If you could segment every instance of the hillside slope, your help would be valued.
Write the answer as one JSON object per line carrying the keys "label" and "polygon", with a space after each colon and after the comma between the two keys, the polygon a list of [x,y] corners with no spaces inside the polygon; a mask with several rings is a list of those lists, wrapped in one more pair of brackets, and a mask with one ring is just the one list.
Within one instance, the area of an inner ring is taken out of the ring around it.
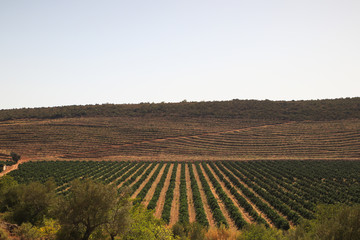
{"label": "hillside slope", "polygon": [[188,102],[184,101],[180,103],[166,103],[118,104],[89,105],[83,106],[71,106],[43,108],[4,110],[0,110],[0,121],[9,120],[34,118],[41,119],[71,118],[78,117],[160,117],[205,117],[228,118],[253,119],[274,120],[299,121],[308,120],[321,121],[360,118],[360,98],[354,98],[319,100],[296,101],[242,100],[203,102]]}
{"label": "hillside slope", "polygon": [[[26,159],[47,160],[61,159],[134,160],[185,160],[264,159],[360,159],[360,98],[331,100],[283,102],[261,101],[240,101],[191,103],[163,104],[115,105],[78,106],[34,109],[0,110],[0,116],[4,119],[0,123],[0,151],[5,152],[14,151]],[[6,114],[14,120],[4,120]],[[60,117],[59,112],[64,113]]]}

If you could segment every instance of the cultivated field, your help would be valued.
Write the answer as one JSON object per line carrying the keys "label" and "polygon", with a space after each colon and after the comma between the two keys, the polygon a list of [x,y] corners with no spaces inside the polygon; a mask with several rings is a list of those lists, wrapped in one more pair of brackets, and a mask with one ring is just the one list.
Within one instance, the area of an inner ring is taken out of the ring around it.
{"label": "cultivated field", "polygon": [[360,98],[332,100],[282,102],[262,101],[240,101],[168,104],[112,105],[75,106],[52,108],[5,110],[0,111],[0,164],[10,161],[10,151],[21,155],[20,164],[16,164],[0,175],[11,174],[18,182],[45,181],[51,177],[56,181],[58,194],[67,194],[71,180],[87,177],[115,185],[120,189],[126,187],[134,201],[154,211],[155,216],[162,219],[171,226],[177,222],[198,222],[205,226],[227,226],[240,229],[245,225],[255,222],[282,229],[287,229],[298,224],[302,218],[309,219],[314,217],[315,206],[320,203],[360,203]]}
{"label": "cultivated field", "polygon": [[10,173],[19,183],[34,181],[44,182],[52,176],[58,187],[58,194],[66,194],[71,180],[86,177],[114,185],[120,188],[127,187],[135,203],[143,204],[149,209],[153,209],[156,217],[161,218],[171,226],[179,221],[183,223],[196,221],[206,226],[218,226],[222,224],[234,228],[240,228],[249,223],[256,222],[282,229],[287,229],[296,224],[303,218],[312,219],[315,205],[319,203],[360,203],[360,161],[334,161],[219,161],[173,162],[115,161],[111,162],[91,161],[47,161],[29,162],[19,165],[19,169]]}
{"label": "cultivated field", "polygon": [[[282,159],[286,160],[293,159],[313,160],[330,159],[349,159],[360,160],[360,119],[324,121],[303,121],[299,122],[289,121],[250,120],[227,118],[207,118],[133,117],[97,117],[95,118],[72,118],[40,120],[23,120],[5,121],[0,123],[0,151],[13,151],[21,155],[24,160],[32,159],[37,160],[225,160]],[[0,155],[4,161],[4,156]]]}

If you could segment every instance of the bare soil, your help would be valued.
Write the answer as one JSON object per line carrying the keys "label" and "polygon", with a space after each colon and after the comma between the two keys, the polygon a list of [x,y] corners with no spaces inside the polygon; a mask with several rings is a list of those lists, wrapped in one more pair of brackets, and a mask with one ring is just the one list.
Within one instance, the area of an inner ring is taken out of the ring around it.
{"label": "bare soil", "polygon": [[215,227],[216,225],[210,208],[205,194],[200,180],[196,169],[194,165],[192,163],[191,165],[193,168],[195,178],[197,182],[199,188],[200,194],[203,204],[204,208],[209,224],[211,227]]}
{"label": "bare soil", "polygon": [[[236,176],[234,174],[234,177],[236,177],[240,183],[244,185],[246,187],[257,197],[271,208],[275,211],[281,216],[286,219],[287,219],[286,216],[285,216],[276,209],[264,199],[259,195],[251,188],[240,179]],[[292,228],[294,225],[290,220],[289,223]],[[261,215],[262,216],[266,216],[263,212]],[[236,170],[240,175],[241,173]],[[225,168],[227,167],[225,166],[224,166]],[[229,168],[228,170],[230,171]]]}
{"label": "bare soil", "polygon": [[360,120],[314,121],[291,122],[217,118],[208,118],[130,117],[90,117],[88,118],[70,118],[46,120],[31,119],[23,120],[8,121],[0,123],[0,143],[2,151],[14,151],[22,156],[37,160],[95,160],[99,161],[108,160],[162,160],[166,161],[201,160],[254,160],[258,159],[269,160],[337,160],[341,159],[360,160],[359,132]]}
{"label": "bare soil", "polygon": [[157,205],[155,209],[155,217],[159,219],[161,218],[161,215],[163,210],[165,199],[166,192],[168,189],[170,182],[172,170],[174,166],[174,164],[171,164],[171,165],[168,172],[164,185],[163,189],[161,191],[159,199],[157,203]]}
{"label": "bare soil", "polygon": [[180,195],[180,184],[181,168],[181,164],[179,164],[176,170],[176,175],[174,192],[171,210],[170,213],[170,219],[169,226],[173,226],[178,220],[179,218],[179,213],[180,203],[179,199]]}
{"label": "bare soil", "polygon": [[[115,182],[118,181],[122,176],[126,174],[133,169],[136,165],[135,164],[120,176],[110,183],[111,184],[117,183]],[[117,188],[121,187],[121,185],[129,178],[125,179],[125,181],[121,182],[117,187]],[[135,174],[136,170],[135,172],[128,177],[130,177],[134,174]]]}
{"label": "bare soil", "polygon": [[186,180],[187,194],[188,205],[189,217],[189,222],[191,223],[196,221],[196,214],[193,200],[193,196],[191,186],[190,174],[189,173],[188,164],[186,164],[185,173]]}
{"label": "bare soil", "polygon": [[[250,199],[248,199],[246,195],[244,195],[240,189],[233,185],[233,186],[244,199],[245,197],[245,199],[253,208],[261,217],[263,217],[270,226],[274,226],[270,219],[258,209],[256,205],[251,202]],[[231,183],[230,179],[218,168],[217,168],[219,171],[223,173],[225,179],[229,181]],[[249,218],[251,219],[250,215]],[[237,179],[240,181],[238,178]],[[253,219],[252,220],[253,222]]]}
{"label": "bare soil", "polygon": [[131,197],[132,198],[136,198],[136,197],[139,193],[149,180],[154,173],[158,167],[160,167],[158,163],[157,165],[150,173],[147,177],[139,187],[133,194]]}
{"label": "bare soil", "polygon": [[246,222],[251,223],[251,218],[245,210],[239,205],[237,201],[234,197],[226,187],[225,185],[219,178],[213,170],[209,164],[207,164],[207,166],[209,169],[221,186],[223,190],[227,195],[233,202],[236,207],[238,208],[242,216]]}
{"label": "bare soil", "polygon": [[19,168],[18,167],[19,165],[29,161],[31,161],[31,159],[29,158],[24,158],[23,156],[23,158],[16,163],[16,164],[9,166],[6,167],[8,168],[4,171],[0,172],[0,179],[3,175],[4,176],[10,172],[15,170]]}
{"label": "bare soil", "polygon": [[[136,178],[133,182],[129,184],[129,187],[132,187],[142,176],[147,170],[149,167],[150,169],[151,164],[150,164],[144,169],[143,173],[142,173],[138,176]],[[133,176],[136,172],[140,170],[140,168],[132,174],[120,184],[119,185],[118,187],[120,187]]]}
{"label": "bare soil", "polygon": [[164,164],[157,177],[153,183],[151,187],[145,197],[142,203],[146,206],[148,205],[154,194],[154,192],[164,172],[166,165],[167,164]]}
{"label": "bare soil", "polygon": [[206,173],[203,168],[201,164],[200,167],[206,180],[210,187],[212,193],[217,201],[220,208],[220,209],[229,225],[230,228],[237,229],[237,228],[234,222],[231,218],[224,204],[217,194],[215,189]]}

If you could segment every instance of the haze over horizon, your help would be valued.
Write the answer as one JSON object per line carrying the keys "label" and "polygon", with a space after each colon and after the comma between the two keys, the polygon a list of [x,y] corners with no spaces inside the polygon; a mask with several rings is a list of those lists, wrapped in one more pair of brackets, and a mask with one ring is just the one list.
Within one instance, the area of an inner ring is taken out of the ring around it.
{"label": "haze over horizon", "polygon": [[48,1],[42,0],[30,1],[0,1],[0,78],[1,84],[0,109],[112,103],[166,102],[195,101],[207,101],[241,99],[300,100],[360,97],[360,0],[331,1],[307,0],[294,2],[284,1],[183,1],[179,2],[134,0],[130,1]]}

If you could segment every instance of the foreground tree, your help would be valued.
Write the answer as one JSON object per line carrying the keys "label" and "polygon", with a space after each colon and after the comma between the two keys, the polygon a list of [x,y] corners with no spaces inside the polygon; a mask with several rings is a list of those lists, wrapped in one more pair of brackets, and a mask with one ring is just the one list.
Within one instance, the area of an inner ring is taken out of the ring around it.
{"label": "foreground tree", "polygon": [[131,210],[131,215],[132,221],[130,226],[130,230],[125,234],[122,237],[123,240],[171,240],[175,239],[173,233],[171,229],[166,227],[163,221],[155,218],[152,211],[147,210],[141,205],[135,205]]}
{"label": "foreground tree", "polygon": [[32,182],[26,185],[14,185],[10,187],[4,196],[4,208],[10,212],[9,216],[10,220],[20,225],[26,222],[30,223],[33,225],[42,225],[44,218],[50,216],[52,211],[56,205],[56,201],[57,197],[55,191],[56,186],[53,181],[49,180],[44,184],[37,182]]}
{"label": "foreground tree", "polygon": [[129,229],[131,221],[130,215],[129,213],[131,209],[131,203],[129,200],[129,189],[127,188],[123,188],[120,192],[118,197],[116,200],[114,205],[110,210],[108,214],[108,221],[105,225],[104,228],[106,232],[110,235],[111,240],[114,240],[117,235],[122,235],[129,231]]}
{"label": "foreground tree", "polygon": [[17,187],[18,189],[18,184],[14,179],[14,178],[8,175],[1,177],[0,180],[0,212],[2,212],[9,211],[18,201],[18,192]]}
{"label": "foreground tree", "polygon": [[114,224],[116,223],[111,224],[111,221],[125,221],[127,211],[121,207],[124,205],[120,200],[116,188],[110,185],[106,185],[89,180],[74,180],[70,189],[68,197],[61,202],[58,215],[60,223],[62,227],[58,234],[58,239],[80,239],[87,240],[93,232],[108,226],[109,233],[114,237],[123,230]]}
{"label": "foreground tree", "polygon": [[289,239],[300,240],[308,240],[312,239],[321,240],[326,240],[330,239],[339,240],[348,240],[359,239],[360,233],[360,205],[348,206],[340,204],[334,205],[322,205],[318,206],[315,216],[316,218],[312,220],[306,220],[299,225],[294,231],[290,233]]}

